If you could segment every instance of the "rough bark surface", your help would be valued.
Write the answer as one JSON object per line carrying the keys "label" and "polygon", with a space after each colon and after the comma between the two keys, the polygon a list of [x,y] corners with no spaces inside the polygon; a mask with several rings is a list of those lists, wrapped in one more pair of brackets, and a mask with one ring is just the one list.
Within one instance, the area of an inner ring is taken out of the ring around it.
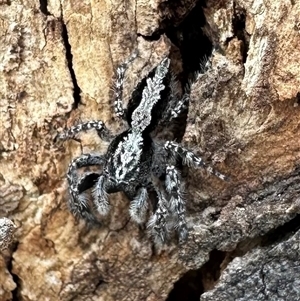
{"label": "rough bark surface", "polygon": [[205,293],[201,297],[200,301],[242,300],[240,301],[256,300],[260,301],[269,300],[285,301],[286,300],[298,300],[300,297],[300,283],[298,275],[300,271],[299,260],[299,237],[300,233],[299,231],[287,240],[271,246],[270,247],[258,248],[241,257],[235,257],[223,273],[216,287],[210,291]]}
{"label": "rough bark surface", "polygon": [[[236,0],[209,1],[205,3],[194,1],[120,1],[5,0],[0,3],[0,217],[9,218],[17,226],[13,242],[0,258],[0,300],[74,300],[143,300],[152,301],[169,300],[250,300],[299,300],[299,259],[300,163],[300,64],[300,1]],[[174,72],[181,72],[178,77],[184,85],[193,73],[198,76],[191,83],[191,100],[185,122],[178,123],[179,131],[174,136],[231,179],[224,183],[200,170],[183,169],[182,175],[186,183],[188,218],[191,233],[185,245],[178,245],[176,239],[164,247],[155,246],[144,229],[131,221],[128,212],[128,200],[120,193],[109,196],[114,208],[101,227],[89,227],[82,221],[78,221],[68,212],[65,175],[69,161],[83,152],[105,152],[107,145],[92,133],[82,135],[80,141],[71,141],[60,145],[53,143],[57,132],[80,121],[100,119],[116,131],[120,127],[113,113],[111,88],[115,68],[137,48],[140,54],[126,74],[125,103],[137,82],[156,66],[164,56],[170,55]],[[0,236],[6,229],[0,225]]]}

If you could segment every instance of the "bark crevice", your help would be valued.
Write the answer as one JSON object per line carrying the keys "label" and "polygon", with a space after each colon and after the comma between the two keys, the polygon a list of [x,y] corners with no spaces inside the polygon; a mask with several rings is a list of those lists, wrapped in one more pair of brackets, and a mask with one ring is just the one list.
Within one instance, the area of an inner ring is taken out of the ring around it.
{"label": "bark crevice", "polygon": [[75,72],[73,66],[73,57],[72,52],[71,45],[69,41],[69,38],[66,24],[62,22],[62,38],[65,46],[66,56],[67,63],[70,74],[72,80],[73,86],[74,108],[75,109],[78,107],[81,102],[81,90],[78,84]]}

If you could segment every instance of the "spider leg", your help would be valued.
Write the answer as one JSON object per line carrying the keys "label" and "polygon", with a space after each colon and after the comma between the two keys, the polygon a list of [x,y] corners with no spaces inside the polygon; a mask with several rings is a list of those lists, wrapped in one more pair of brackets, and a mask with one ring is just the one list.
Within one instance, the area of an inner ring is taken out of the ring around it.
{"label": "spider leg", "polygon": [[108,199],[108,195],[106,191],[106,177],[103,175],[101,175],[98,180],[93,190],[94,204],[95,202],[96,210],[102,215],[107,215],[110,209],[110,204]]}
{"label": "spider leg", "polygon": [[194,167],[194,168],[201,167],[205,169],[210,173],[216,176],[222,180],[227,180],[226,176],[206,164],[203,160],[203,159],[197,156],[192,152],[188,150],[180,145],[172,141],[167,141],[164,145],[165,150],[175,157],[178,156],[182,159],[184,164]]}
{"label": "spider leg", "polygon": [[187,107],[187,105],[189,102],[190,95],[187,93],[185,93],[182,97],[182,98],[178,100],[175,107],[171,109],[169,120],[170,122],[173,119],[178,117],[182,111],[184,111]]}
{"label": "spider leg", "polygon": [[186,88],[186,90],[182,97],[180,99],[179,94],[178,87],[178,83],[174,75],[171,75],[170,84],[169,83],[170,91],[170,98],[168,102],[167,107],[165,110],[165,112],[162,117],[161,123],[163,124],[172,121],[172,119],[176,118],[187,108],[189,101],[190,93],[188,88]]}
{"label": "spider leg", "polygon": [[167,223],[168,210],[167,207],[167,201],[161,192],[157,191],[158,201],[157,208],[155,212],[150,219],[147,226],[150,230],[150,232],[156,242],[160,242],[162,243],[166,241],[168,236]]}
{"label": "spider leg", "polygon": [[[69,185],[69,189],[70,197],[68,204],[71,212],[76,216],[80,216],[89,221],[95,221],[94,216],[90,212],[88,206],[87,200],[83,194],[82,196],[83,191],[89,188],[86,183],[88,178],[92,179],[94,184],[96,173],[92,178],[89,173],[84,175],[78,179],[77,173],[77,169],[88,166],[97,165],[102,165],[105,161],[105,157],[101,156],[89,154],[84,154],[72,160],[69,166],[67,174],[67,180]],[[83,186],[84,181],[86,187]],[[88,185],[91,186],[91,183]]]}
{"label": "spider leg", "polygon": [[168,223],[167,219],[169,214],[168,208],[168,204],[167,199],[165,195],[163,187],[159,184],[159,180],[153,177],[154,182],[153,180],[152,182],[157,195],[158,199],[157,207],[155,212],[152,216],[148,222],[147,227],[149,229],[150,235],[154,238],[155,242],[159,243],[163,243],[167,240],[169,232],[168,227]]}
{"label": "spider leg", "polygon": [[167,108],[166,108],[165,112],[162,117],[162,119],[160,122],[160,124],[166,124],[170,123],[173,119],[178,118],[179,115],[186,109],[189,102],[189,93],[188,95],[187,93],[183,95],[182,98],[172,98],[169,103]]}
{"label": "spider leg", "polygon": [[114,86],[115,98],[114,107],[115,113],[118,117],[123,118],[125,117],[125,111],[123,107],[122,100],[123,90],[123,86],[125,74],[129,64],[138,56],[138,52],[136,51],[131,54],[131,55],[128,59],[117,67],[116,74],[116,81]]}
{"label": "spider leg", "polygon": [[181,241],[185,241],[188,235],[188,231],[185,216],[186,209],[185,208],[185,201],[182,195],[182,192],[180,186],[180,177],[179,173],[173,165],[168,165],[166,168],[166,177],[165,182],[167,191],[171,196],[169,203],[169,208],[173,216],[175,216],[178,221],[176,221],[176,227]]}
{"label": "spider leg", "polygon": [[132,118],[131,127],[141,132],[145,130],[147,126],[151,123],[151,113],[154,106],[161,98],[160,93],[165,87],[163,83],[163,80],[167,74],[169,69],[170,60],[166,57],[158,66],[155,71],[153,78],[147,78],[147,84],[143,90],[142,95],[142,99],[140,103],[137,108],[132,112]]}
{"label": "spider leg", "polygon": [[147,188],[145,187],[140,187],[136,195],[132,201],[131,200],[129,212],[132,219],[138,223],[143,223],[145,220],[148,207],[148,195]]}
{"label": "spider leg", "polygon": [[82,123],[81,123],[70,128],[60,133],[56,136],[55,140],[62,140],[75,139],[76,135],[80,132],[89,130],[94,129],[96,130],[99,137],[105,141],[106,141],[110,142],[111,140],[114,136],[110,132],[102,121],[98,120],[94,120]]}

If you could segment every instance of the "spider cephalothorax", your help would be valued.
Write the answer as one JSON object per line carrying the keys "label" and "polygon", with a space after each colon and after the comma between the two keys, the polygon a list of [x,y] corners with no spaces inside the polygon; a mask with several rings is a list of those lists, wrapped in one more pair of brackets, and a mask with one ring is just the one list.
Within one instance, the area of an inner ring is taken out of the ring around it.
{"label": "spider cephalothorax", "polygon": [[[69,206],[72,213],[89,221],[97,221],[92,207],[101,215],[108,214],[110,207],[108,193],[123,191],[131,202],[129,211],[132,219],[139,223],[146,222],[148,210],[148,190],[154,190],[157,197],[156,209],[148,221],[148,228],[155,241],[165,242],[172,230],[176,229],[181,240],[187,239],[188,231],[185,216],[185,205],[179,171],[175,167],[176,159],[181,159],[183,163],[193,167],[204,167],[211,173],[224,180],[224,176],[211,168],[206,166],[202,159],[173,141],[157,141],[150,135],[158,125],[167,123],[178,116],[182,110],[186,108],[189,97],[187,92],[180,99],[175,88],[175,80],[169,71],[169,59],[165,58],[147,78],[143,79],[133,93],[127,109],[123,109],[122,100],[123,80],[127,65],[138,55],[134,54],[124,63],[117,68],[115,90],[115,112],[117,116],[126,119],[129,127],[119,134],[113,135],[106,127],[102,121],[89,121],[72,127],[64,132],[60,133],[57,138],[64,140],[74,138],[79,132],[94,129],[98,132],[99,137],[110,142],[107,153],[103,155],[84,154],[71,161],[67,175],[70,195]],[[97,166],[100,172],[90,171],[78,176],[77,170],[89,166]],[[91,206],[87,192],[92,187],[92,206]]]}

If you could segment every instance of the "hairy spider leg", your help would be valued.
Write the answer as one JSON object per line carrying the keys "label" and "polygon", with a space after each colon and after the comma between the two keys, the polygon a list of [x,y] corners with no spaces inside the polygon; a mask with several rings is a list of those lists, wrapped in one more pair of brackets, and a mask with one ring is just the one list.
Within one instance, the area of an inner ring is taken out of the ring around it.
{"label": "hairy spider leg", "polygon": [[181,99],[179,99],[174,108],[173,107],[170,113],[170,120],[171,120],[178,117],[182,111],[184,111],[187,107],[187,103],[188,105],[190,97],[189,93],[184,93],[184,94]]}
{"label": "hairy spider leg", "polygon": [[189,101],[190,93],[189,88],[186,88],[186,90],[182,97],[179,96],[178,85],[178,83],[174,75],[172,73],[169,85],[170,89],[170,95],[168,103],[164,113],[162,117],[161,124],[168,123],[179,116],[187,107]]}
{"label": "hairy spider leg", "polygon": [[192,152],[183,147],[177,143],[172,141],[168,141],[164,144],[164,148],[169,152],[175,157],[178,156],[182,159],[184,164],[194,167],[194,168],[201,167],[205,169],[210,173],[216,176],[222,180],[227,180],[226,176],[206,164],[203,160],[203,159],[197,156]]}
{"label": "hairy spider leg", "polygon": [[132,219],[139,224],[145,222],[147,210],[148,208],[148,195],[147,188],[145,187],[140,187],[137,192],[136,196],[133,199],[130,204],[129,212]]}
{"label": "hairy spider leg", "polygon": [[79,132],[86,131],[93,129],[95,129],[96,130],[98,135],[102,140],[110,142],[114,135],[112,135],[103,122],[99,120],[93,120],[91,121],[85,122],[71,127],[65,131],[62,132],[57,135],[56,139],[63,140],[74,139]]}
{"label": "hairy spider leg", "polygon": [[122,97],[123,93],[123,88],[125,73],[129,65],[133,60],[137,58],[138,54],[138,51],[134,51],[128,59],[117,67],[116,72],[116,80],[114,86],[115,99],[114,104],[115,115],[121,118],[125,118],[125,111],[123,107],[123,101]]}
{"label": "hairy spider leg", "polygon": [[155,212],[154,213],[149,220],[147,226],[150,234],[153,238],[156,243],[163,243],[167,240],[169,235],[168,218],[169,214],[167,198],[165,194],[164,190],[159,179],[152,174],[152,183],[156,193],[158,201]]}
{"label": "hairy spider leg", "polygon": [[82,177],[79,180],[77,174],[77,169],[84,167],[98,165],[102,165],[105,161],[104,155],[102,156],[91,154],[84,154],[72,160],[69,166],[67,174],[67,179],[69,186],[69,190],[70,196],[69,203],[70,211],[76,216],[80,216],[87,220],[91,221],[95,221],[94,217],[89,211],[87,200],[85,197],[81,197],[80,192],[78,187],[81,182],[85,179],[82,179],[90,174],[87,174]]}
{"label": "hairy spider leg", "polygon": [[150,233],[154,239],[156,243],[162,243],[166,241],[167,239],[168,234],[167,225],[167,218],[168,214],[167,201],[165,197],[161,192],[161,191],[157,190],[156,193],[157,193],[158,201],[157,208],[154,214],[153,214],[148,222],[147,226],[150,231]]}
{"label": "hairy spider leg", "polygon": [[110,209],[110,204],[108,198],[108,194],[106,191],[106,177],[103,175],[101,175],[98,180],[93,190],[93,197],[96,208],[97,211],[102,215],[107,215]]}
{"label": "hairy spider leg", "polygon": [[167,165],[166,170],[166,177],[165,182],[167,191],[171,197],[169,201],[169,208],[172,215],[176,217],[177,221],[175,226],[178,232],[180,241],[185,241],[188,235],[188,231],[186,222],[185,217],[186,208],[185,207],[185,201],[183,197],[181,189],[180,174],[173,165]]}

